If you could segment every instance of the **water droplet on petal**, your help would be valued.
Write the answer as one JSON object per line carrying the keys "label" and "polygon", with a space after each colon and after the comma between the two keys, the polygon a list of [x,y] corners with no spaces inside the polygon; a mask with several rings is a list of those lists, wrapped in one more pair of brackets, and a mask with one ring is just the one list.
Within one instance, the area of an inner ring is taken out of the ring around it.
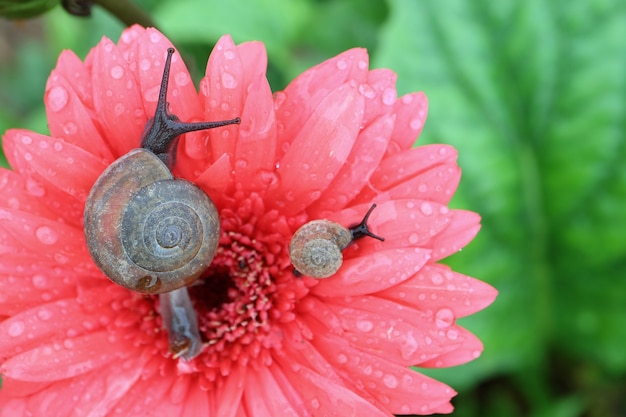
{"label": "water droplet on petal", "polygon": [[388,105],[392,105],[395,103],[397,96],[396,90],[393,88],[386,88],[383,92],[382,96],[382,100],[383,104]]}
{"label": "water droplet on petal", "polygon": [[35,274],[32,278],[32,282],[35,288],[42,288],[46,287],[48,279],[45,275],[39,274]]}
{"label": "water droplet on petal", "polygon": [[435,322],[437,327],[442,328],[446,328],[450,326],[454,323],[454,315],[453,311],[448,308],[439,309],[435,315]]}
{"label": "water droplet on petal", "polygon": [[396,388],[398,385],[398,380],[395,376],[391,374],[388,374],[383,377],[383,383],[389,388]]}
{"label": "water droplet on petal", "polygon": [[418,130],[422,128],[423,126],[423,120],[420,118],[415,118],[410,121],[410,128],[414,130]]}
{"label": "water droplet on petal", "polygon": [[38,318],[44,321],[48,320],[52,317],[52,313],[48,310],[44,309],[40,310],[37,313]]}
{"label": "water droplet on petal", "polygon": [[122,78],[123,74],[124,74],[124,70],[121,66],[117,65],[115,66],[113,66],[110,70],[110,74],[113,79],[118,79]]}
{"label": "water droplet on petal", "polygon": [[182,71],[181,71],[174,76],[175,83],[180,86],[184,86],[188,84],[190,82],[190,78],[188,74],[186,72]]}
{"label": "water droplet on petal", "polygon": [[368,320],[358,320],[356,324],[357,328],[361,331],[364,332],[368,332],[372,330],[374,326],[372,322]]}
{"label": "water droplet on petal", "polygon": [[348,66],[348,65],[345,60],[339,60],[336,64],[337,68],[340,70],[345,70]]}
{"label": "water droplet on petal", "polygon": [[431,204],[427,202],[423,202],[420,207],[420,211],[425,215],[428,216],[432,214],[433,213],[433,209]]}
{"label": "water droplet on petal", "polygon": [[231,89],[233,89],[237,87],[237,81],[231,74],[227,73],[223,73],[221,79],[222,84],[224,88]]}
{"label": "water droplet on petal", "polygon": [[31,137],[27,135],[23,135],[21,138],[21,142],[25,145],[30,145],[32,143],[32,139]]}
{"label": "water droplet on petal", "polygon": [[140,70],[145,71],[146,71],[151,67],[151,63],[149,59],[145,58],[143,58],[140,62],[139,66]]}
{"label": "water droplet on petal", "polygon": [[347,357],[345,354],[340,354],[337,356],[337,360],[340,364],[344,364],[348,362],[348,358]]}
{"label": "water droplet on petal", "polygon": [[46,103],[49,109],[54,112],[57,112],[63,109],[67,104],[69,100],[69,96],[67,90],[63,87],[59,86],[55,86],[48,91]]}
{"label": "water droplet on petal", "polygon": [[54,230],[47,226],[41,226],[36,229],[35,233],[40,242],[47,245],[51,245],[57,242],[58,238],[58,234]]}
{"label": "water droplet on petal", "polygon": [[23,332],[25,328],[24,322],[20,321],[15,321],[9,326],[8,331],[9,336],[15,337],[20,336]]}
{"label": "water droplet on petal", "polygon": [[[68,122],[63,125],[63,129],[64,133],[68,135],[72,135],[76,133],[77,131],[77,126],[76,124],[72,122]],[[43,142],[41,143],[46,143],[44,142]]]}
{"label": "water droplet on petal", "polygon": [[319,409],[320,407],[320,401],[316,398],[312,398],[310,402],[312,408],[315,409]]}

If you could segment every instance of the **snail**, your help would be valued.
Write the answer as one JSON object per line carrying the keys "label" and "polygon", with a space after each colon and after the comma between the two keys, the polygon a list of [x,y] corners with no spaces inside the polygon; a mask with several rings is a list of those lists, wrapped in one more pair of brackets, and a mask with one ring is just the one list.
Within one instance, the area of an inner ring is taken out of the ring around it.
{"label": "snail", "polygon": [[97,266],[114,282],[133,291],[152,294],[165,293],[187,286],[199,277],[212,261],[218,245],[220,230],[218,213],[212,201],[200,188],[183,179],[174,179],[171,170],[175,163],[177,143],[180,135],[187,132],[202,130],[240,123],[240,118],[215,122],[183,123],[174,115],[168,113],[167,91],[173,48],[169,48],[154,117],[147,121],[141,141],[141,148],[132,150],[115,161],[102,173],[93,186],[87,199],[84,212],[84,231],[89,252]]}
{"label": "snail", "polygon": [[367,236],[381,241],[385,239],[370,232],[367,222],[376,204],[372,205],[360,223],[348,228],[328,220],[313,220],[300,227],[293,236],[290,242],[289,251],[291,261],[295,268],[295,275],[305,275],[317,278],[326,278],[331,276],[341,267],[343,260],[342,251],[354,241]]}

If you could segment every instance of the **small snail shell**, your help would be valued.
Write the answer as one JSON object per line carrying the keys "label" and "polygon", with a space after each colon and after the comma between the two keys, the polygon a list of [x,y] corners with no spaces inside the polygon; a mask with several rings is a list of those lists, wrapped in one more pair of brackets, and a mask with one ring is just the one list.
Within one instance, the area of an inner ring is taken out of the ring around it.
{"label": "small snail shell", "polygon": [[213,203],[202,190],[190,182],[180,179],[174,179],[170,170],[175,162],[177,139],[183,133],[239,123],[239,118],[216,122],[181,123],[175,115],[168,114],[166,97],[171,59],[174,49],[169,48],[157,105],[154,117],[148,121],[141,140],[142,148],[132,150],[115,161],[105,170],[92,187],[86,203],[84,214],[84,231],[89,252],[96,264],[111,280],[124,287],[142,293],[166,293],[189,285],[209,266],[216,252],[220,234],[219,215]]}
{"label": "small snail shell", "polygon": [[343,260],[342,251],[355,240],[367,236],[383,241],[383,238],[372,233],[367,226],[367,221],[371,213],[377,205],[373,204],[360,223],[349,228],[328,220],[314,220],[305,224],[297,230],[291,239],[289,249],[291,262],[295,268],[296,274],[301,274],[317,278],[326,278],[332,276],[341,267]]}

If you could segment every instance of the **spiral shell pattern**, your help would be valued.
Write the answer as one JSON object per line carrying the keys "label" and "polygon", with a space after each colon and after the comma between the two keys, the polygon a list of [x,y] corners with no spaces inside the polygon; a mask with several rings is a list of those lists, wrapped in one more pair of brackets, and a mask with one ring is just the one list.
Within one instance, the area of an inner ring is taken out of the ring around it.
{"label": "spiral shell pattern", "polygon": [[349,230],[339,224],[326,220],[315,220],[305,224],[293,235],[289,248],[291,261],[297,271],[302,274],[317,278],[325,278],[329,277],[338,271],[342,264],[343,260],[342,250],[351,242],[351,234]]}
{"label": "spiral shell pattern", "polygon": [[110,165],[93,186],[85,208],[84,226],[88,249],[97,266],[114,282],[132,290],[144,293],[159,293],[168,292],[190,284],[209,266],[215,254],[219,240],[219,216],[213,203],[203,191],[190,182],[173,178],[168,168],[152,153],[144,149],[134,149]]}

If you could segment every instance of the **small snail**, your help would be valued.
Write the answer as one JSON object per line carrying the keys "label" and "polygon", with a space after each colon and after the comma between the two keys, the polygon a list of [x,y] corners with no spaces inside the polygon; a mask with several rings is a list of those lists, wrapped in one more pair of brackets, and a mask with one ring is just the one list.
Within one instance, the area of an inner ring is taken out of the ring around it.
{"label": "small snail", "polygon": [[142,293],[166,293],[186,286],[198,278],[211,262],[217,248],[220,233],[219,216],[214,204],[202,190],[188,181],[173,178],[171,170],[175,163],[176,149],[179,137],[182,133],[241,123],[239,118],[215,122],[183,123],[174,115],[168,113],[167,90],[173,48],[169,48],[154,117],[147,122],[141,141],[142,148],[132,150],[112,163],[96,181],[87,199],[84,214],[84,230],[89,253],[99,268],[114,282],[128,289]]}
{"label": "small snail", "polygon": [[342,251],[355,240],[368,236],[384,242],[384,238],[372,233],[367,226],[368,219],[376,204],[372,205],[360,223],[349,228],[327,220],[314,220],[305,224],[296,231],[291,240],[289,248],[291,262],[295,266],[295,275],[305,275],[317,278],[326,278],[331,276],[341,267],[343,260]]}

